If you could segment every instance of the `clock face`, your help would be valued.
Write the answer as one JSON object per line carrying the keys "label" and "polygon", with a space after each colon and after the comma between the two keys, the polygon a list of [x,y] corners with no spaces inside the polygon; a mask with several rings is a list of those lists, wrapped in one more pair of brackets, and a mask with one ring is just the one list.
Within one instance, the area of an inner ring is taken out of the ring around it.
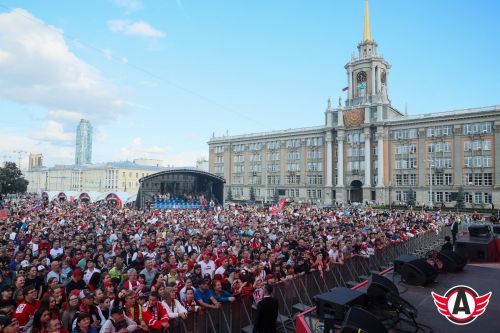
{"label": "clock face", "polygon": [[362,71],[357,74],[357,79],[358,83],[362,82],[366,82],[367,76],[366,72]]}
{"label": "clock face", "polygon": [[382,72],[381,75],[381,81],[384,85],[386,82],[386,72]]}

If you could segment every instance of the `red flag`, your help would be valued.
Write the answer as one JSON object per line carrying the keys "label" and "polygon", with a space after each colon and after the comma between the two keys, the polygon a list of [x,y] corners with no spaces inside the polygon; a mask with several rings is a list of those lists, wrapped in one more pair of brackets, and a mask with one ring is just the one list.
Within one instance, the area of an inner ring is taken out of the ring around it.
{"label": "red flag", "polygon": [[276,215],[281,212],[282,212],[285,207],[286,199],[287,198],[281,198],[276,204],[269,209],[269,215],[272,216]]}
{"label": "red flag", "polygon": [[7,214],[6,209],[2,209],[4,210],[0,210],[0,220],[6,220],[7,218]]}

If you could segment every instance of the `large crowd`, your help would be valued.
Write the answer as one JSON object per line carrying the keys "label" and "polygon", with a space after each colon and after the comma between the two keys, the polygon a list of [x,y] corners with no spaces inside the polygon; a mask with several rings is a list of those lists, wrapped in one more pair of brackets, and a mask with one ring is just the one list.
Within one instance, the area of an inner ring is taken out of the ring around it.
{"label": "large crowd", "polygon": [[233,205],[192,210],[143,211],[92,203],[46,202],[32,195],[16,202],[4,202],[8,218],[0,224],[0,332],[12,333],[21,330],[33,333],[75,332],[79,333],[148,331],[161,332],[192,316],[203,316],[206,309],[219,309],[225,302],[238,302],[241,297],[252,297],[255,307],[262,299],[265,284],[274,284],[314,270],[325,271],[333,264],[341,264],[355,256],[370,256],[392,243],[401,242],[425,232],[435,232],[441,225],[450,224],[458,217],[454,214],[429,213],[422,211],[389,211],[366,209],[322,209],[310,206],[289,206],[274,216],[265,207]]}

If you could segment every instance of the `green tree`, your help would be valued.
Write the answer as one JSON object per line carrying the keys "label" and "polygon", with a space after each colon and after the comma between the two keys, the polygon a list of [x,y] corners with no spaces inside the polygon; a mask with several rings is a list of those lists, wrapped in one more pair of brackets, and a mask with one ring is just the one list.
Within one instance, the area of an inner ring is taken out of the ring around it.
{"label": "green tree", "polygon": [[255,202],[256,198],[255,197],[255,189],[252,187],[250,187],[250,200],[251,202]]}
{"label": "green tree", "polygon": [[463,209],[465,206],[465,195],[463,187],[459,187],[458,190],[457,194],[455,207],[459,210]]}
{"label": "green tree", "polygon": [[22,173],[15,163],[11,162],[6,162],[4,167],[0,167],[0,192],[4,194],[11,193],[22,193],[26,192],[29,182],[24,178]]}
{"label": "green tree", "polygon": [[226,198],[227,201],[232,201],[233,199],[232,191],[230,187],[229,187],[227,191]]}

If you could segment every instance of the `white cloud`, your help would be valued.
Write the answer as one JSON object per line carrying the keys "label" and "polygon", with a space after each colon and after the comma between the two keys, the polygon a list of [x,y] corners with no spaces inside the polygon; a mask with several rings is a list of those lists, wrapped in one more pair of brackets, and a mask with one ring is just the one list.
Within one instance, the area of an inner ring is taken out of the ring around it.
{"label": "white cloud", "polygon": [[50,119],[49,121],[44,124],[42,128],[31,136],[32,139],[40,141],[57,142],[70,142],[75,140],[75,133],[68,132],[64,132],[63,124]]}
{"label": "white cloud", "polygon": [[83,114],[78,112],[69,111],[63,110],[52,110],[54,111],[49,111],[47,117],[51,120],[59,121],[59,122],[72,124],[77,123],[80,119],[85,118]]}
{"label": "white cloud", "polygon": [[46,24],[23,9],[14,9],[10,13],[0,13],[0,44],[1,48],[0,59],[0,95],[12,101],[24,104],[35,104],[53,110],[69,110],[86,114],[86,118],[99,121],[116,119],[129,108],[123,96],[129,96],[129,92],[104,79],[98,70],[81,60],[70,50],[60,30]]}
{"label": "white cloud", "polygon": [[23,169],[27,168],[28,162],[28,157],[29,153],[43,153],[44,161],[44,165],[65,164],[72,164],[74,161],[74,146],[60,146],[48,141],[38,141],[31,138],[27,135],[15,129],[9,128],[0,128],[0,132],[4,138],[8,138],[8,140],[0,140],[0,162],[5,160],[18,162],[18,155],[12,152],[21,150],[27,152],[23,157],[21,164]]}
{"label": "white cloud", "polygon": [[114,0],[114,3],[119,7],[123,9],[128,13],[134,12],[142,9],[142,1],[138,0]]}
{"label": "white cloud", "polygon": [[132,22],[125,20],[109,20],[107,23],[110,31],[115,32],[120,32],[125,34],[138,36],[145,37],[151,37],[162,38],[166,36],[166,33],[163,32],[154,28],[149,24],[144,21]]}
{"label": "white cloud", "polygon": [[167,147],[162,147],[155,145],[147,147],[143,147],[141,137],[135,137],[130,145],[126,147],[121,147],[115,157],[121,160],[132,160],[136,158],[161,158],[160,154],[161,155],[165,154],[171,149]]}

